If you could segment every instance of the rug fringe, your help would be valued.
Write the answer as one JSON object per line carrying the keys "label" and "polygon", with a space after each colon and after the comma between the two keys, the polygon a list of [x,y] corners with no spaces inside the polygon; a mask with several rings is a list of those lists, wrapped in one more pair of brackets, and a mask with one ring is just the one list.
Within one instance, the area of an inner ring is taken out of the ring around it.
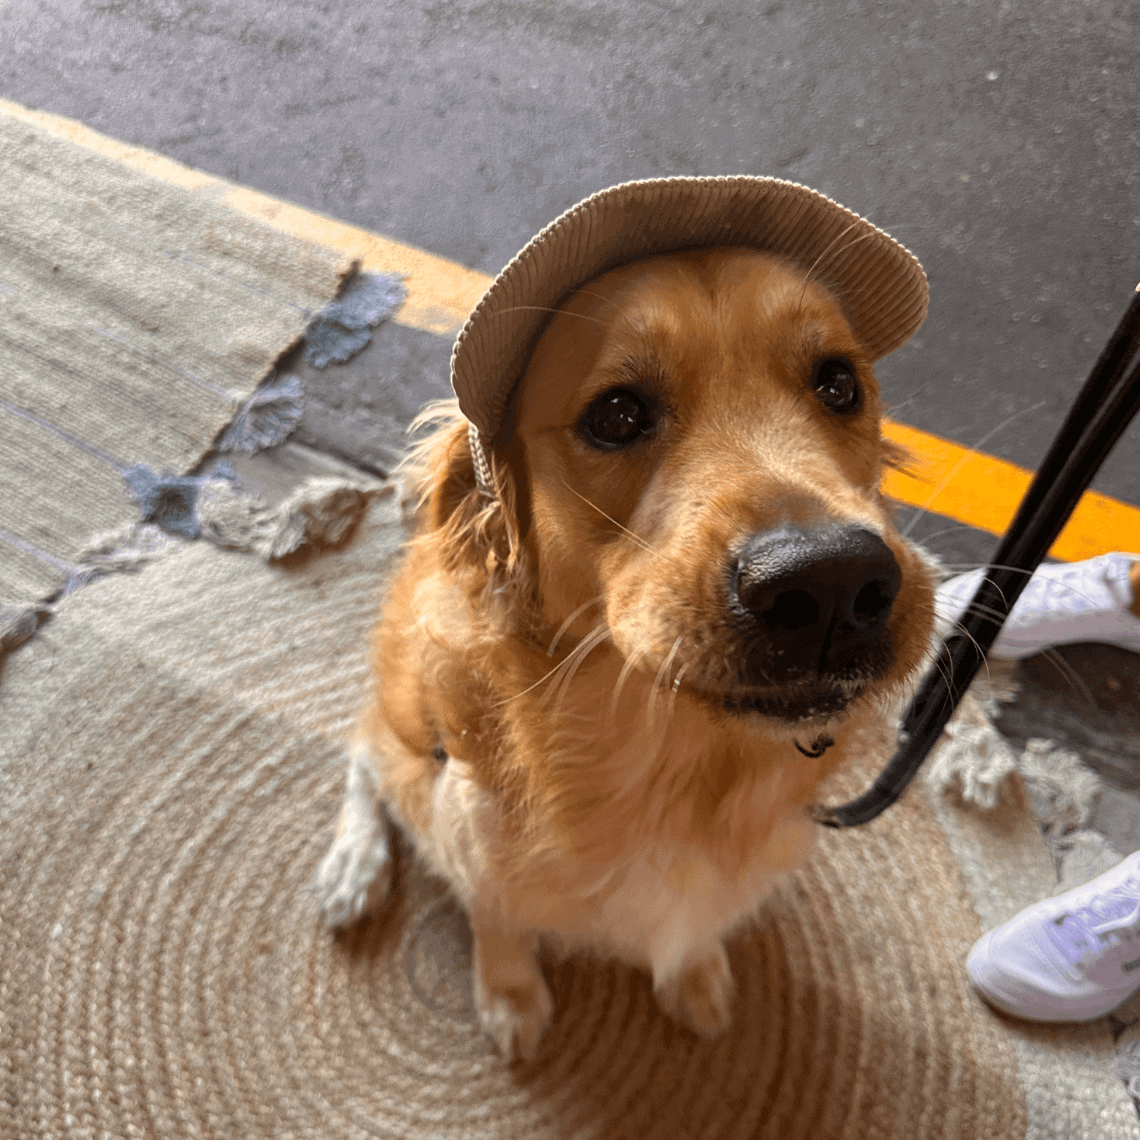
{"label": "rug fringe", "polygon": [[307,547],[328,549],[340,547],[374,499],[396,493],[396,483],[375,480],[317,476],[304,481],[277,507],[267,508],[259,499],[239,494],[227,483],[219,481],[204,487],[199,497],[198,510],[203,536],[221,546],[255,553],[268,561],[277,560]]}
{"label": "rug fringe", "polygon": [[955,719],[948,724],[943,740],[928,763],[927,785],[934,793],[954,797],[960,805],[990,812],[1028,793],[1031,808],[1048,843],[1055,849],[1069,835],[1089,825],[1102,787],[1100,778],[1085,765],[1078,754],[1045,739],[1030,739],[1022,750],[1015,751],[992,724],[982,703],[969,693]]}

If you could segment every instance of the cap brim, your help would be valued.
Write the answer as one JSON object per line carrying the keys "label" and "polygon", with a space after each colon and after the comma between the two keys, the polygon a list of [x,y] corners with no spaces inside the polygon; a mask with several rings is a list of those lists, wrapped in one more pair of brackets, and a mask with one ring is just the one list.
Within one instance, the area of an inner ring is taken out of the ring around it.
{"label": "cap brim", "polygon": [[452,356],[452,383],[462,411],[488,441],[496,435],[508,400],[534,343],[555,308],[576,289],[607,271],[657,255],[691,249],[740,246],[776,253],[792,261],[830,290],[873,361],[899,348],[923,324],[928,302],[927,279],[915,256],[883,231],[815,190],[776,178],[736,177],[674,178],[630,182],[606,189],[577,204],[535,236],[497,277],[459,334]]}

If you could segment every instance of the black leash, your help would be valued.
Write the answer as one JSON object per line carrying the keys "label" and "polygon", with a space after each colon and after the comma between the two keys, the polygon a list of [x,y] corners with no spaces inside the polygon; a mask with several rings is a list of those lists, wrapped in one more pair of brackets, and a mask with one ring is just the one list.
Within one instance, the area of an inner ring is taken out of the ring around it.
{"label": "black leash", "polygon": [[1140,327],[1140,286],[1093,368],[1024,497],[960,625],[961,632],[947,638],[902,719],[899,748],[867,793],[840,806],[817,805],[811,810],[816,821],[828,827],[852,827],[871,821],[897,800],[918,771],[981,666],[1017,600],[1111,450],[1140,409]]}

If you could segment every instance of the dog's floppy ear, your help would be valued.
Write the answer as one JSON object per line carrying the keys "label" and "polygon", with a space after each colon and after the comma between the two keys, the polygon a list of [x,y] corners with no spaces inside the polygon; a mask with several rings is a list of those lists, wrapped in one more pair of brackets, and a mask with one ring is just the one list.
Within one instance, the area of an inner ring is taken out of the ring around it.
{"label": "dog's floppy ear", "polygon": [[429,405],[415,420],[411,430],[431,425],[435,430],[414,447],[406,465],[410,487],[416,493],[430,531],[440,542],[440,551],[446,567],[453,571],[469,569],[485,577],[486,585],[497,590],[519,579],[523,554],[518,519],[518,493],[510,465],[492,455],[487,455],[494,495],[489,495],[478,486],[469,436],[469,423],[453,399]]}

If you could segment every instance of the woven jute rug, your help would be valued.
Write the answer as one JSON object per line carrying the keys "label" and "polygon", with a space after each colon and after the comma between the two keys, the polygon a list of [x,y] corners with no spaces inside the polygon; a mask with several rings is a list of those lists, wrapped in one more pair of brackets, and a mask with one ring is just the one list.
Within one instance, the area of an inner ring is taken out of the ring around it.
{"label": "woven jute rug", "polygon": [[[4,1140],[114,1137],[327,1140],[348,1137],[629,1140],[897,1138],[1108,1138],[1140,1136],[1133,1108],[1112,1070],[1112,1040],[1104,1023],[1074,1028],[1027,1027],[994,1015],[971,993],[962,963],[980,931],[1055,886],[1054,866],[1015,780],[987,812],[919,787],[867,829],[824,834],[810,863],[781,886],[729,952],[739,987],[732,1031],[715,1043],[702,1042],[658,1012],[644,973],[581,958],[546,964],[558,1013],[536,1061],[508,1067],[475,1023],[470,996],[470,940],[464,915],[404,850],[389,911],[338,938],[322,926],[310,884],[331,836],[345,771],[343,743],[367,679],[364,644],[384,577],[402,535],[395,493],[385,493],[341,550],[273,563],[191,542],[139,572],[104,578],[66,599],[43,632],[10,656],[0,684],[0,1128]],[[881,759],[870,756],[835,794],[855,789]]]}
{"label": "woven jute rug", "polygon": [[88,538],[139,516],[123,476],[134,466],[181,475],[194,465],[283,353],[301,337],[311,317],[331,300],[353,265],[340,253],[288,236],[193,191],[150,176],[63,139],[19,116],[19,108],[0,102],[0,484],[0,606],[33,603],[64,588],[77,575],[78,552]]}

